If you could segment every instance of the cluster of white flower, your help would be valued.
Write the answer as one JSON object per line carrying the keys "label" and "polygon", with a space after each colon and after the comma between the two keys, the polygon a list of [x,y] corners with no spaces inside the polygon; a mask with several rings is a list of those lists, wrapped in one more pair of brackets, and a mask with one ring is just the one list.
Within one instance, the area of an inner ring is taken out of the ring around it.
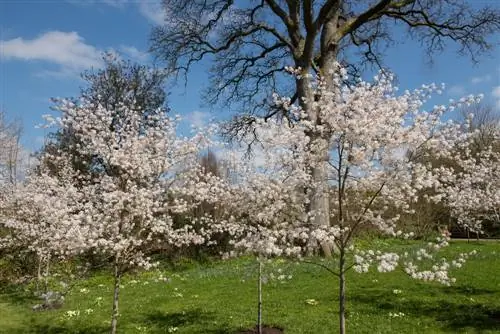
{"label": "cluster of white flower", "polygon": [[389,312],[389,317],[394,318],[404,317],[405,315],[405,313],[401,312]]}
{"label": "cluster of white flower", "polygon": [[378,262],[377,269],[380,272],[387,272],[394,271],[398,265],[400,258],[398,254],[392,252],[384,253],[380,251],[375,251],[371,250],[365,251],[360,251],[356,250],[354,256],[354,263],[353,269],[359,273],[365,273],[369,271],[369,267],[375,262]]}

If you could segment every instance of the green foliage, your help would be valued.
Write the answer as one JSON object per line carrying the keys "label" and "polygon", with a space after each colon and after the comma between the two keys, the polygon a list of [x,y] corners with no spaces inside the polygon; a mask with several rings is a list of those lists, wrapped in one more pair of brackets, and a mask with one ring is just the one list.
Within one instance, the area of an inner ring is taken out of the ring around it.
{"label": "green foliage", "polygon": [[[498,258],[500,243],[494,241],[469,243],[457,241],[442,252],[443,257],[478,249],[479,255],[453,274],[457,277],[457,283],[450,287],[413,281],[400,271],[384,274],[372,271],[367,274],[348,273],[348,306],[347,321],[348,331],[354,333],[500,333],[500,262]],[[188,261],[178,266],[124,277],[121,290],[120,319],[119,333],[234,333],[241,329],[253,327],[256,317],[256,280],[255,261],[251,257],[204,264]],[[280,259],[275,259],[265,266],[275,277],[264,286],[264,322],[285,328],[286,333],[335,333],[337,326],[337,285],[333,276],[318,266]],[[107,333],[112,299],[112,278],[103,271],[85,280],[79,280],[66,297],[66,302],[61,309],[39,312],[31,312],[31,306],[37,302],[22,286],[2,285],[0,292],[0,333]],[[403,248],[418,246],[412,242],[398,242],[388,239],[367,239],[357,242],[362,247]],[[291,279],[277,279],[278,273],[291,275]],[[314,259],[326,263],[326,259]]]}

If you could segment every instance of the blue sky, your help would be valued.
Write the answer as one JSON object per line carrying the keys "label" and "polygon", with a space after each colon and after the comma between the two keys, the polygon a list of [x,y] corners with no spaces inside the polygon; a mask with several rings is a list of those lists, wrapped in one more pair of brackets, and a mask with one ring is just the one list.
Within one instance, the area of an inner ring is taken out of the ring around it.
{"label": "blue sky", "polygon": [[[35,125],[43,122],[41,116],[50,112],[50,98],[76,96],[82,83],[77,75],[83,70],[101,65],[101,52],[112,49],[127,58],[146,63],[153,59],[146,53],[151,27],[162,21],[162,13],[156,0],[116,0],[86,1],[82,0],[50,1],[0,0],[0,107],[10,119],[21,118],[24,125],[23,145],[31,150],[39,148],[43,142],[43,137],[47,130],[36,129]],[[487,102],[500,109],[500,47],[493,50],[491,54],[480,58],[480,63],[474,66],[469,58],[458,56],[453,46],[435,57],[434,65],[430,68],[425,61],[427,56],[417,43],[409,41],[388,50],[385,62],[398,77],[400,89],[413,89],[424,83],[446,83],[448,89],[443,96],[433,99],[433,103],[444,103],[449,99],[472,93],[483,93]],[[209,113],[209,109],[201,106],[200,93],[207,82],[206,64],[200,63],[190,75],[187,87],[180,83],[178,87],[169,90],[169,104],[175,113],[181,114],[189,122],[200,123],[212,117],[221,117],[223,113]],[[492,1],[479,0],[485,4]]]}

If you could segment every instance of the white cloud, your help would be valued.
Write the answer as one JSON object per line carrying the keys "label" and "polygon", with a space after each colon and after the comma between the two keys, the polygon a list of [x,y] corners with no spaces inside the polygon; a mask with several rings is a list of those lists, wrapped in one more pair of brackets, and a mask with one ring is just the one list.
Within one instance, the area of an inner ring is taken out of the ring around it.
{"label": "white cloud", "polygon": [[466,90],[464,86],[460,85],[453,85],[455,86],[451,86],[447,91],[449,95],[454,96],[462,96],[466,94]]}
{"label": "white cloud", "polygon": [[139,50],[135,47],[133,46],[129,46],[123,45],[118,49],[124,54],[132,60],[137,62],[139,63],[143,63],[148,61],[150,57],[148,53]]}
{"label": "white cloud", "polygon": [[98,67],[102,64],[101,53],[98,49],[91,45],[85,43],[84,39],[76,32],[49,31],[31,40],[24,39],[20,37],[9,40],[0,40],[0,57],[1,61],[8,60],[41,61],[58,66],[57,71],[44,71],[48,74],[76,74],[91,67]]}
{"label": "white cloud", "polygon": [[487,74],[487,75],[475,77],[472,78],[471,81],[472,84],[478,84],[490,81],[491,79],[491,75]]}
{"label": "white cloud", "polygon": [[150,0],[141,0],[138,5],[139,7],[139,12],[147,19],[153,24],[160,25],[165,23],[166,14],[165,10],[162,6],[160,1]]}
{"label": "white cloud", "polygon": [[154,24],[157,25],[165,24],[166,22],[165,17],[167,16],[165,9],[162,5],[160,0],[90,0],[86,1],[82,0],[67,0],[65,1],[71,4],[80,6],[97,5],[104,5],[112,7],[119,9],[123,9],[127,5],[132,4],[136,4],[140,14],[149,21]]}

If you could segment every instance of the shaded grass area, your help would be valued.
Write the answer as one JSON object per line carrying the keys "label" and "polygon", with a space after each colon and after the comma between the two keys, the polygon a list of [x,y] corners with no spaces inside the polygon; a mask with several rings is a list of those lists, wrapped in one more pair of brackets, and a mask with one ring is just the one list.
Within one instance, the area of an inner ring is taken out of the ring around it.
{"label": "shaded grass area", "polygon": [[[458,282],[451,287],[411,280],[403,272],[381,273],[372,271],[366,274],[349,273],[347,284],[347,327],[349,333],[500,333],[500,242],[454,242],[439,255],[449,257],[476,249],[479,253],[461,269],[451,272]],[[205,264],[188,264],[175,269],[161,269],[124,278],[120,299],[119,333],[235,333],[255,326],[257,298],[256,265],[253,259],[243,258],[224,262]],[[264,322],[269,325],[284,328],[286,333],[338,333],[337,310],[338,283],[336,278],[318,266],[278,259],[264,265],[268,283],[264,285]],[[59,309],[40,312],[31,311],[31,307],[38,302],[24,286],[2,286],[0,292],[0,333],[108,333],[112,291],[112,279],[106,272],[78,282],[66,297],[66,303]],[[414,243],[405,243],[382,240],[364,242],[363,247],[370,248],[406,249],[418,246]],[[332,264],[325,260],[314,259],[324,264]],[[74,311],[80,314],[70,316],[67,311]]]}

